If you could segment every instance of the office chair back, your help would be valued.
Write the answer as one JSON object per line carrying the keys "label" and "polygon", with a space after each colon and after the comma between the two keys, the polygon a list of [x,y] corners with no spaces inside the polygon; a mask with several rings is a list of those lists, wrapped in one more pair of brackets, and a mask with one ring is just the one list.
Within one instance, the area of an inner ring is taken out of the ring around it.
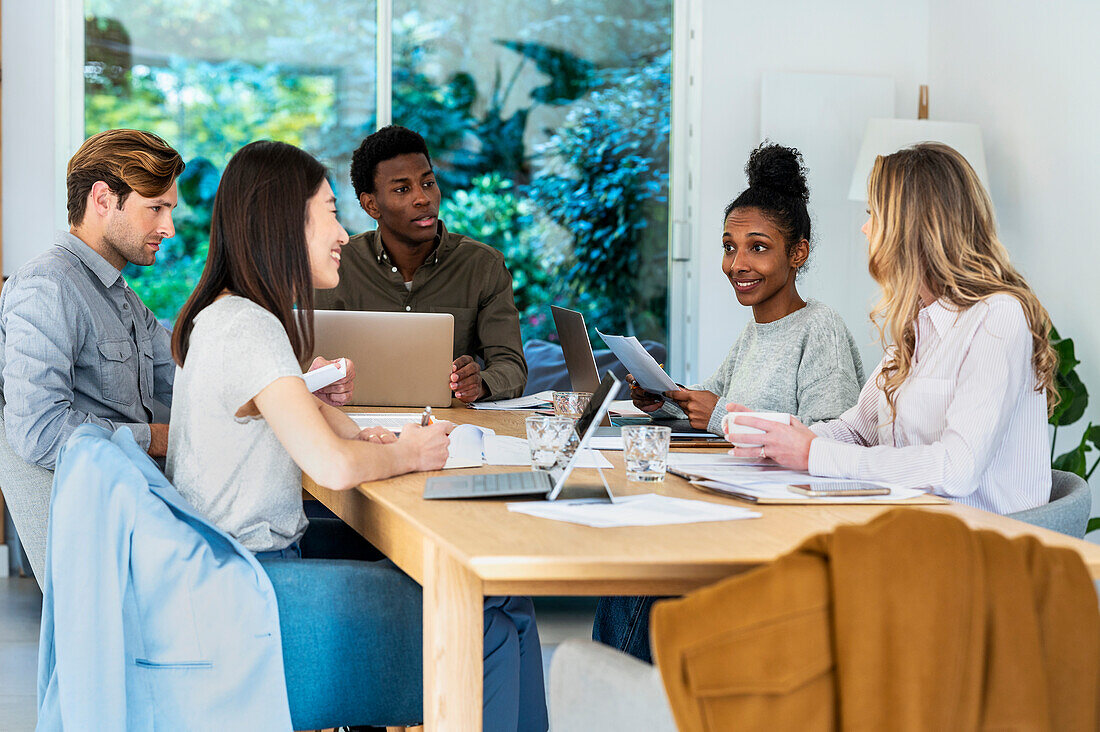
{"label": "office chair back", "polygon": [[7,439],[3,415],[5,403],[0,395],[0,489],[13,520],[17,535],[36,578],[41,587],[45,561],[49,507],[54,472],[26,462],[12,450]]}
{"label": "office chair back", "polygon": [[1073,473],[1052,469],[1052,486],[1050,502],[1042,506],[1010,514],[1011,518],[1080,538],[1084,538],[1092,504],[1091,491],[1088,483],[1081,477]]}

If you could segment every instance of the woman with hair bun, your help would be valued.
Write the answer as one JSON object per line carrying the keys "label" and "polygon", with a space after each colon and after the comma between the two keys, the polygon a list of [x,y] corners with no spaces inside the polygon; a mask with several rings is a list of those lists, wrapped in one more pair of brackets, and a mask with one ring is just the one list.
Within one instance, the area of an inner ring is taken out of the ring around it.
{"label": "woman with hair bun", "polygon": [[[632,385],[634,405],[657,416],[687,416],[694,427],[722,435],[722,420],[729,404],[747,404],[755,411],[786,412],[807,423],[836,418],[855,403],[864,377],[857,345],[840,316],[825,304],[801,298],[795,282],[811,251],[811,223],[807,207],[809,193],[801,156],[795,149],[764,143],[751,153],[746,169],[750,186],[725,208],[724,218],[722,271],[730,281],[739,303],[753,309],[753,321],[747,324],[719,369],[700,385],[667,393],[677,406],[663,406],[662,398]],[[604,597],[597,607],[592,638],[650,662],[649,611],[657,597]]]}
{"label": "woman with hair bun", "polygon": [[881,299],[872,314],[887,352],[853,407],[837,419],[808,428],[799,424],[779,425],[739,416],[736,422],[764,429],[763,448],[737,449],[734,454],[766,456],[786,466],[806,470],[815,475],[881,481],[922,488],[992,512],[1013,513],[1049,502],[1051,486],[1047,419],[1059,399],[1053,380],[1058,361],[1048,339],[1050,317],[1011,261],[997,235],[992,203],[974,170],[957,151],[940,143],[924,143],[876,159],[868,182],[869,217],[862,229],[869,242],[869,271],[882,289]]}
{"label": "woman with hair bun", "polygon": [[750,186],[725,208],[724,218],[722,271],[730,281],[739,303],[753,309],[753,320],[747,324],[716,373],[699,385],[665,393],[677,406],[663,405],[663,398],[634,386],[631,393],[636,406],[657,416],[686,416],[694,427],[721,435],[727,403],[747,404],[754,411],[788,412],[807,424],[837,417],[856,402],[863,379],[862,364],[856,343],[840,316],[825,304],[800,297],[795,279],[805,266],[811,252],[811,223],[807,207],[809,192],[800,153],[795,149],[764,143],[751,153],[746,169]]}

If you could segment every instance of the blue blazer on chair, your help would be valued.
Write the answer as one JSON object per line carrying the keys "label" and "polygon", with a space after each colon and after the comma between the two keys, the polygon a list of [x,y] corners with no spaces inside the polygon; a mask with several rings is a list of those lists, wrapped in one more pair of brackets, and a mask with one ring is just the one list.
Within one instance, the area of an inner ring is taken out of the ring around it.
{"label": "blue blazer on chair", "polygon": [[83,424],[61,450],[54,482],[48,533],[38,677],[39,730],[196,730],[200,729],[291,730],[276,598],[268,577],[251,552],[199,515],[174,489],[124,426],[113,435],[101,427]]}

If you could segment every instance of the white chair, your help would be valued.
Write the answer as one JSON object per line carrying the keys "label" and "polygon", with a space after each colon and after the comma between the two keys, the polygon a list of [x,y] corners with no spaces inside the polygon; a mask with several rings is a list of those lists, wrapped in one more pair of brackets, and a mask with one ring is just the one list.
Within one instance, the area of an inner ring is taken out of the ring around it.
{"label": "white chair", "polygon": [[658,668],[600,643],[572,639],[563,643],[555,651],[551,661],[549,679],[549,707],[550,727],[553,732],[588,732],[592,730],[632,732],[677,732]]}

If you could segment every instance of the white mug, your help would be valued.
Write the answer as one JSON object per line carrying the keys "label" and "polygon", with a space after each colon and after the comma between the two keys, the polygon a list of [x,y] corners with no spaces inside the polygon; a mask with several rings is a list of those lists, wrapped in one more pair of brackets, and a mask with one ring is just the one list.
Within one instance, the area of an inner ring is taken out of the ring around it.
{"label": "white mug", "polygon": [[761,447],[760,443],[742,441],[735,441],[732,435],[764,434],[763,430],[735,423],[734,419],[738,417],[750,417],[767,420],[782,424],[790,424],[791,415],[787,413],[769,412],[729,412],[723,417],[722,426],[727,440],[736,447]]}

